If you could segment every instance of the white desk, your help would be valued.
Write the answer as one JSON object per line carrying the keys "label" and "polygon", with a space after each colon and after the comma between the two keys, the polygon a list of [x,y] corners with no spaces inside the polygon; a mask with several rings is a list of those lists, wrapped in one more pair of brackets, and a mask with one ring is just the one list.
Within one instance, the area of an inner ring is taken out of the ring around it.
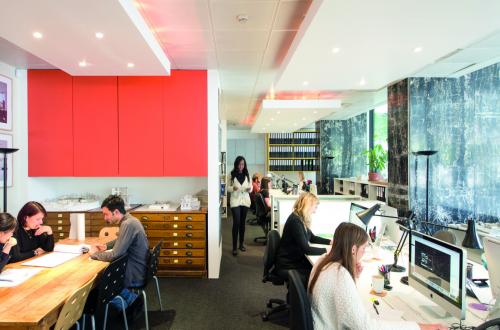
{"label": "white desk", "polygon": [[[381,297],[370,294],[371,288],[371,279],[373,275],[378,274],[378,267],[383,264],[389,264],[393,262],[393,252],[382,247],[378,251],[378,256],[381,259],[372,259],[372,254],[368,248],[363,261],[364,269],[357,283],[357,287],[362,298],[366,303],[366,309],[374,317],[378,317],[389,320],[403,319],[409,321],[415,321],[421,323],[441,323],[449,325],[460,321],[454,317],[438,318],[430,314],[422,306],[430,306],[442,309],[410,286],[405,285],[400,282],[401,277],[408,273],[398,273],[392,272],[390,275],[391,284],[393,287],[392,291],[388,291],[386,297]],[[480,311],[467,307],[466,318],[464,324],[470,326],[476,326],[484,322],[488,316],[488,312]],[[404,250],[399,259],[398,263],[406,267],[408,266],[408,252]],[[482,266],[478,264],[474,264],[475,277],[484,277],[483,273],[479,274],[481,271],[486,272]],[[371,298],[375,298],[381,303],[378,307],[380,315],[376,314],[372,306]],[[306,256],[313,266],[321,256]],[[470,303],[479,303],[476,299],[466,297],[466,303],[468,307]],[[386,245],[384,240],[382,246]],[[320,246],[313,243],[313,246]]]}

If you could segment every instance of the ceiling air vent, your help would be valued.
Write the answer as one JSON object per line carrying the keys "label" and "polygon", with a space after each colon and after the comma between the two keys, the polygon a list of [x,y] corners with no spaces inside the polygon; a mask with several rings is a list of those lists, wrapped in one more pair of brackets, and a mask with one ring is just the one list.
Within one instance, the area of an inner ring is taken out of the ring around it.
{"label": "ceiling air vent", "polygon": [[452,73],[452,75],[458,75],[456,74],[460,75],[459,73],[471,67],[476,65],[478,63],[473,63],[469,64],[460,69],[455,71],[455,72]]}

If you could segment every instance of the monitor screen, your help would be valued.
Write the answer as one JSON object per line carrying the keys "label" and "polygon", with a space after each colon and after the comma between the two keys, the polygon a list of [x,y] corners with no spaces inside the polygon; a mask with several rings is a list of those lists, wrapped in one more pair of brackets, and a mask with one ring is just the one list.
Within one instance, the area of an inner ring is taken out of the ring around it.
{"label": "monitor screen", "polygon": [[456,246],[433,238],[418,232],[412,231],[410,242],[410,268],[409,273],[410,285],[438,304],[453,315],[460,318],[465,317],[465,284],[464,275],[465,253],[462,249]]}
{"label": "monitor screen", "polygon": [[355,203],[351,203],[350,210],[349,218],[349,222],[357,225],[361,227],[366,230],[366,228],[367,224],[365,224],[357,217],[356,213],[366,210],[368,208],[361,205]]}
{"label": "monitor screen", "polygon": [[497,300],[500,299],[500,243],[500,238],[496,238],[485,236],[483,239],[484,249],[488,268],[490,283],[491,290],[494,296]]}

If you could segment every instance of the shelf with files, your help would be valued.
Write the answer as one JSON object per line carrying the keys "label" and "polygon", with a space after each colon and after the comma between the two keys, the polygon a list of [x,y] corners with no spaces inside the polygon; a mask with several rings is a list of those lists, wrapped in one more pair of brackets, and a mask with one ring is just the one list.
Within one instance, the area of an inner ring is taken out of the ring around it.
{"label": "shelf with files", "polygon": [[299,131],[286,133],[273,133],[267,134],[267,156],[266,158],[268,171],[292,172],[295,171],[319,171],[320,148],[319,139],[319,132],[312,130],[303,130]]}
{"label": "shelf with files", "polygon": [[372,181],[360,180],[353,178],[334,178],[334,193],[338,195],[353,195],[360,196],[364,199],[371,200],[377,200],[383,202],[387,202],[387,189],[388,183],[385,181]]}

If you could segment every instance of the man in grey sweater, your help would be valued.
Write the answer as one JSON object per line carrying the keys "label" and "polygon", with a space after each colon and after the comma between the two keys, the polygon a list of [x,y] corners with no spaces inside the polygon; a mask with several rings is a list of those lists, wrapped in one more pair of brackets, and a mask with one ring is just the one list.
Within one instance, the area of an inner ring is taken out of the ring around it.
{"label": "man in grey sweater", "polygon": [[[123,199],[119,196],[109,195],[102,203],[101,207],[104,218],[107,223],[112,225],[119,224],[119,230],[117,239],[111,242],[106,245],[100,244],[95,245],[91,248],[90,255],[92,259],[110,262],[126,254],[128,258],[124,281],[125,288],[120,294],[128,307],[137,298],[138,294],[128,289],[139,286],[144,284],[146,270],[149,254],[148,241],[143,227],[139,220],[127,213],[126,213]],[[118,299],[115,298],[111,303],[120,310],[122,307]]]}

